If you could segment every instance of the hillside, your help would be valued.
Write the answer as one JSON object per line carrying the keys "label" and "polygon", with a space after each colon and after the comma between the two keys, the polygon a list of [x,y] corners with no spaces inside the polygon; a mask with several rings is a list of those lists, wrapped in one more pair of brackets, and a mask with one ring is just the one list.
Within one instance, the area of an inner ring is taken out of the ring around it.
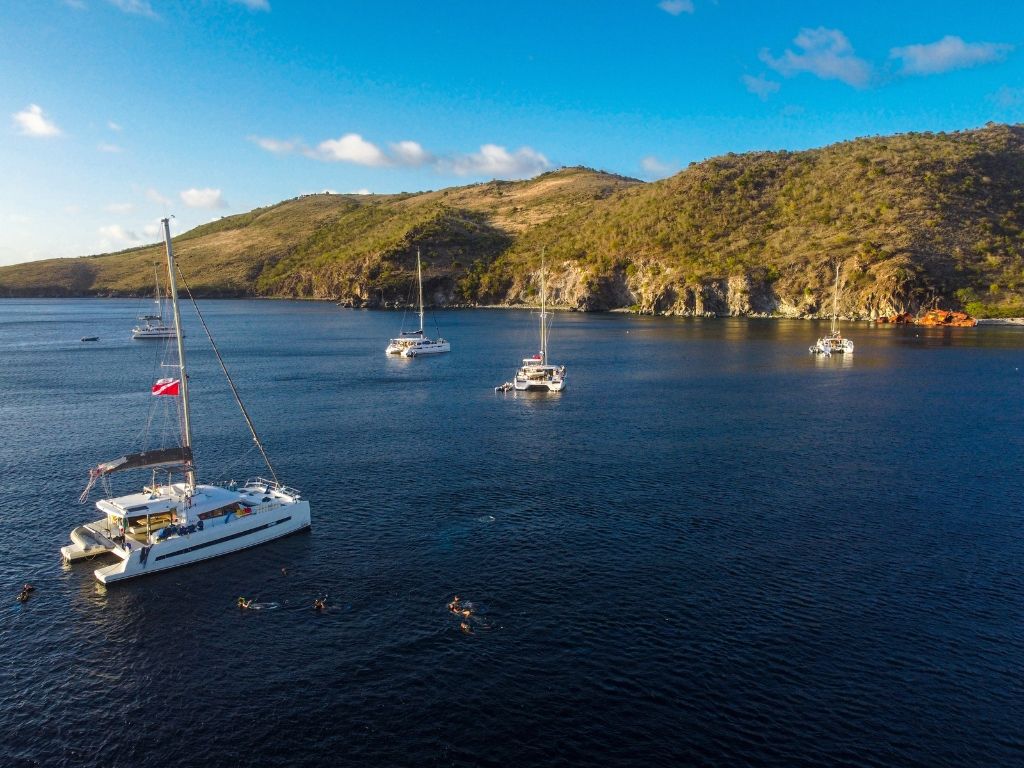
{"label": "hillside", "polygon": [[[406,300],[418,246],[423,251],[428,295],[435,304],[518,303],[535,301],[541,252],[546,254],[556,304],[587,311],[629,306],[639,311],[681,314],[742,314],[815,315],[829,298],[836,259],[843,267],[842,313],[853,318],[915,310],[936,303],[982,316],[1024,313],[1024,126],[991,125],[974,131],[865,138],[802,152],[763,152],[712,158],[661,182],[647,183],[582,168],[567,168],[521,182],[498,181],[424,193],[382,196],[310,195],[204,225],[174,239],[181,267],[199,295],[316,297],[372,306]],[[161,247],[153,246],[112,254],[0,267],[0,296],[135,295],[150,291],[152,263],[161,258]]]}

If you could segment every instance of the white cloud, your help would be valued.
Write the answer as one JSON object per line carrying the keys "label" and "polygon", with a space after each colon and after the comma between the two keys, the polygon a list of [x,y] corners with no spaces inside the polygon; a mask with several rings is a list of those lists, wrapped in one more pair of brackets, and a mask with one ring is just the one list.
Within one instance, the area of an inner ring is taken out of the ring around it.
{"label": "white cloud", "polygon": [[250,136],[249,140],[255,143],[264,150],[277,154],[288,154],[294,152],[302,146],[298,140],[280,140],[266,137]]}
{"label": "white cloud", "polygon": [[361,135],[354,133],[348,133],[337,139],[323,141],[314,150],[307,150],[308,155],[322,160],[336,162],[348,162],[360,165],[375,167],[388,165],[389,161],[385,154],[374,144],[364,139]]}
{"label": "white cloud", "polygon": [[61,131],[54,122],[45,116],[41,107],[35,104],[31,104],[23,110],[14,114],[13,119],[22,135],[41,137],[60,136]]}
{"label": "white cloud", "polygon": [[390,145],[392,157],[394,161],[401,165],[412,166],[420,166],[429,162],[433,159],[430,153],[425,150],[418,142],[408,140],[395,143]]}
{"label": "white cloud", "polygon": [[134,232],[126,229],[120,225],[115,224],[98,228],[99,233],[103,239],[105,247],[111,244],[139,242],[140,237]]}
{"label": "white cloud", "polygon": [[204,188],[202,189],[194,188],[180,191],[180,197],[187,207],[208,209],[227,208],[227,203],[223,198],[221,189]]}
{"label": "white cloud", "polygon": [[112,203],[105,206],[104,210],[110,213],[121,214],[133,211],[135,207],[133,203]]}
{"label": "white cloud", "polygon": [[271,10],[269,0],[229,0],[230,2],[244,6],[253,11],[263,11],[268,12]]}
{"label": "white cloud", "polygon": [[101,143],[97,145],[98,151],[106,153],[119,153],[124,150],[119,145],[107,143]]}
{"label": "white cloud", "polygon": [[148,237],[156,237],[162,233],[162,226],[160,220],[155,221],[155,222],[148,224],[143,227],[143,233]]}
{"label": "white cloud", "polygon": [[122,126],[114,121],[110,120],[107,124],[108,128],[113,131],[119,132],[122,130]]}
{"label": "white cloud", "polygon": [[694,6],[692,0],[663,0],[658,3],[658,8],[673,16],[678,16],[684,12],[692,14],[694,11]]}
{"label": "white cloud", "polygon": [[148,188],[145,193],[146,198],[153,202],[165,207],[171,206],[172,200],[162,195],[159,191],[154,188]]}
{"label": "white cloud", "polygon": [[902,60],[901,75],[930,75],[970,67],[1003,59],[1013,49],[1013,45],[994,43],[967,43],[959,36],[947,36],[934,43],[910,45],[891,49],[890,58]]}
{"label": "white cloud", "polygon": [[455,157],[442,163],[442,166],[461,176],[480,175],[515,177],[527,177],[535,175],[551,166],[544,155],[529,147],[522,147],[511,154],[505,147],[493,144],[481,145],[479,152]]}
{"label": "white cloud", "polygon": [[760,58],[765,64],[786,77],[791,77],[804,72],[810,73],[822,79],[837,80],[856,88],[866,88],[872,79],[872,67],[867,61],[855,55],[851,43],[840,30],[819,27],[814,29],[802,29],[793,42],[800,52],[788,49],[778,58],[773,57],[767,49],[761,51]]}
{"label": "white cloud", "polygon": [[369,195],[373,194],[368,188],[362,188],[349,193],[347,194],[360,195]]}
{"label": "white cloud", "polygon": [[774,81],[768,80],[764,74],[760,74],[756,77],[748,74],[743,74],[742,80],[747,90],[756,95],[761,99],[765,100],[773,93],[777,92],[780,88],[780,84]]}
{"label": "white cloud", "polygon": [[656,157],[652,155],[642,158],[641,163],[641,167],[647,174],[655,176],[668,176],[676,170],[676,166],[661,161]]}
{"label": "white cloud", "polygon": [[143,16],[154,19],[160,18],[153,9],[148,0],[108,0],[109,3],[125,13]]}

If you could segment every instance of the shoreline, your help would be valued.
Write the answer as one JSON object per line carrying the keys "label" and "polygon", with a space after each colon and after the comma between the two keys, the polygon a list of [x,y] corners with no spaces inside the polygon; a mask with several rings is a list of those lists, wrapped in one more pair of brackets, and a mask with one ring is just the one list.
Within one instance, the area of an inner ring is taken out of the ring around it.
{"label": "shoreline", "polygon": [[[685,315],[638,312],[626,307],[587,311],[566,307],[548,307],[548,311],[587,314],[611,314],[641,317],[652,317],[717,320],[723,319],[782,320],[830,320],[832,316],[793,316],[760,314],[728,315]],[[262,296],[207,296],[196,300],[243,301],[290,301],[330,303],[341,309],[387,312],[407,311],[405,307],[357,307],[343,306],[336,299],[307,297]],[[0,301],[63,301],[67,300],[124,301],[136,301],[147,296],[3,296]],[[540,310],[540,305],[481,304],[477,305],[462,305],[429,306],[425,308],[435,311],[486,310]],[[1024,316],[1003,318],[977,318],[977,325],[1010,326],[1024,326]],[[872,319],[840,317],[840,321],[846,323],[870,323],[880,325],[889,325]],[[948,327],[939,325],[922,327]]]}

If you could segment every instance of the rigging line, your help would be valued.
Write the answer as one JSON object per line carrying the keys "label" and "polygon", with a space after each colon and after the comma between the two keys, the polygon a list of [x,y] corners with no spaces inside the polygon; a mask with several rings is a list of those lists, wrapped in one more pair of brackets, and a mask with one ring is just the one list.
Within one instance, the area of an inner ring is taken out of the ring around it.
{"label": "rigging line", "polygon": [[273,478],[274,482],[279,484],[279,480],[262,443],[239,395],[211,333],[189,287],[188,283],[179,267],[177,271],[187,294],[207,335],[219,364],[227,380],[232,393],[259,450]]}

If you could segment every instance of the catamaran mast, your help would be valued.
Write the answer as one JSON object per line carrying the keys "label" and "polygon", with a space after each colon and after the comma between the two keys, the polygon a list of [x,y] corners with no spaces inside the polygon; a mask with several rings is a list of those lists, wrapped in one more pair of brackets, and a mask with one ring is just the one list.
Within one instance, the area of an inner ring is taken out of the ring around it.
{"label": "catamaran mast", "polygon": [[837,308],[839,284],[840,268],[838,261],[836,262],[836,280],[834,294],[833,316],[831,333],[834,335],[838,332],[838,319]]}
{"label": "catamaran mast", "polygon": [[162,299],[160,291],[159,274],[159,262],[154,262],[155,284],[155,302],[157,306],[158,317],[160,321],[161,325],[163,325],[162,311],[163,311]]}
{"label": "catamaran mast", "polygon": [[[180,387],[183,409],[183,448],[190,448],[192,444],[188,387],[188,380],[185,351],[179,309],[175,265],[169,228],[169,219],[164,217],[161,221],[163,225],[169,275],[169,281],[176,335],[180,373]],[[190,462],[186,470],[186,482],[194,488],[196,484],[196,476],[194,467]]]}
{"label": "catamaran mast", "polygon": [[420,249],[417,247],[417,271],[419,291],[419,332],[422,337],[424,330],[424,310],[423,289],[420,254]]}
{"label": "catamaran mast", "polygon": [[540,351],[541,357],[541,364],[546,366],[547,350],[547,333],[546,302],[546,285],[545,262],[543,252],[542,254],[541,277],[541,313],[540,317],[541,323],[541,347]]}

